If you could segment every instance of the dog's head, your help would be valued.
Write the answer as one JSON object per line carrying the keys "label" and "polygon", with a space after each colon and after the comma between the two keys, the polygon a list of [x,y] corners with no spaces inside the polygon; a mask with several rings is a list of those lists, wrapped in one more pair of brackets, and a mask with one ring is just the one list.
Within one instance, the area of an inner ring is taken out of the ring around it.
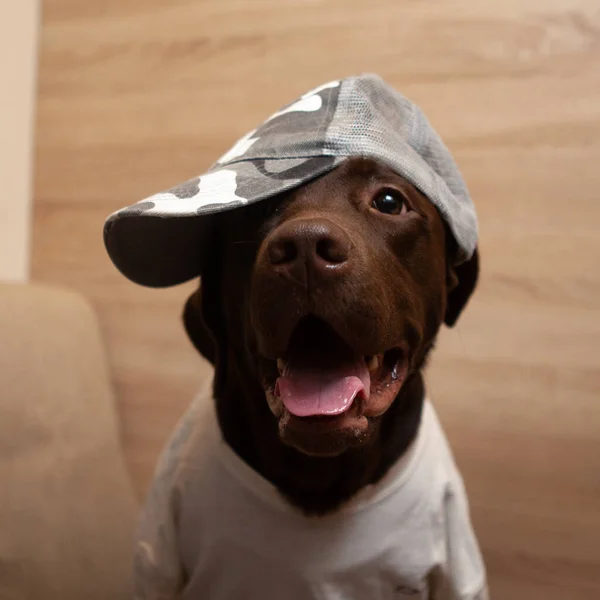
{"label": "dog's head", "polygon": [[453,326],[475,287],[478,274],[478,254],[456,268],[448,257],[455,255],[455,243],[434,205],[404,178],[372,159],[352,158],[325,175],[288,193],[220,215],[213,240],[214,250],[203,266],[200,289],[188,299],[183,316],[188,335],[199,351],[217,367],[217,382],[236,376],[247,389],[263,389],[257,401],[269,406],[273,426],[284,444],[310,456],[334,456],[373,440],[380,428],[380,423],[411,377],[420,370],[442,322]]}

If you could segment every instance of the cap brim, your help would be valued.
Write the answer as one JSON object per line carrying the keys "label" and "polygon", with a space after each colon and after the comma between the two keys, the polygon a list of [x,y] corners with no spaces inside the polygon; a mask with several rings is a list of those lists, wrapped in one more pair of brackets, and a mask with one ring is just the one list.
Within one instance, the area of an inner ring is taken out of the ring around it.
{"label": "cap brim", "polygon": [[214,168],[206,174],[191,180],[167,192],[158,194],[115,213],[107,219],[104,229],[104,241],[110,258],[124,276],[136,283],[151,287],[166,287],[179,284],[201,275],[203,260],[208,250],[215,221],[213,215],[240,208],[293,189],[331,170],[343,161],[344,157],[318,156],[303,158],[290,158],[242,161],[219,168]]}

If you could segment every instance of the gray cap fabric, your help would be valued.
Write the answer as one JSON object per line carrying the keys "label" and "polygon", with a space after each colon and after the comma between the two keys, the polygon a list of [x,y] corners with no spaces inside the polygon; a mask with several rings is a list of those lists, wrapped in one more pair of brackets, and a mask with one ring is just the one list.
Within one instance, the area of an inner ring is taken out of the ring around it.
{"label": "gray cap fabric", "polygon": [[265,199],[297,187],[334,168],[349,157],[360,156],[379,160],[413,184],[435,205],[456,239],[457,255],[452,259],[458,264],[470,258],[477,244],[478,233],[476,212],[464,181],[450,153],[421,110],[375,75],[363,75],[327,83],[309,92],[272,115],[260,126],[243,137],[204,174],[114,213],[106,221],[104,232],[105,243],[111,259],[126,277],[140,284],[159,287],[175,285],[199,275],[212,227],[211,214],[227,211]]}

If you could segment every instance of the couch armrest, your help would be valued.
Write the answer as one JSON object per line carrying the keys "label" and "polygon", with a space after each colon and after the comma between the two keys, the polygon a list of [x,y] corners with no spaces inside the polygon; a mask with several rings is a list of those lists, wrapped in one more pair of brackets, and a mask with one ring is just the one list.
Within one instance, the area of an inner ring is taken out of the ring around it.
{"label": "couch armrest", "polygon": [[136,505],[120,445],[115,408],[103,345],[96,317],[90,306],[78,294],[38,285],[0,285],[0,524],[0,597],[4,600],[130,599],[130,560]]}

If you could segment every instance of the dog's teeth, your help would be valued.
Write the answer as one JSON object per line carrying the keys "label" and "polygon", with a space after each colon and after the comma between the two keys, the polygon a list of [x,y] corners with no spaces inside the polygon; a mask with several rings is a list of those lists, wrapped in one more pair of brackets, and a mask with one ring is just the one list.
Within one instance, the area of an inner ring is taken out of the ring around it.
{"label": "dog's teeth", "polygon": [[277,367],[280,373],[282,376],[285,369],[285,363],[283,359],[279,358],[278,360],[277,358]]}
{"label": "dog's teeth", "polygon": [[367,367],[370,372],[372,372],[376,371],[379,367],[379,357],[378,355],[375,355],[366,357],[367,365]]}

